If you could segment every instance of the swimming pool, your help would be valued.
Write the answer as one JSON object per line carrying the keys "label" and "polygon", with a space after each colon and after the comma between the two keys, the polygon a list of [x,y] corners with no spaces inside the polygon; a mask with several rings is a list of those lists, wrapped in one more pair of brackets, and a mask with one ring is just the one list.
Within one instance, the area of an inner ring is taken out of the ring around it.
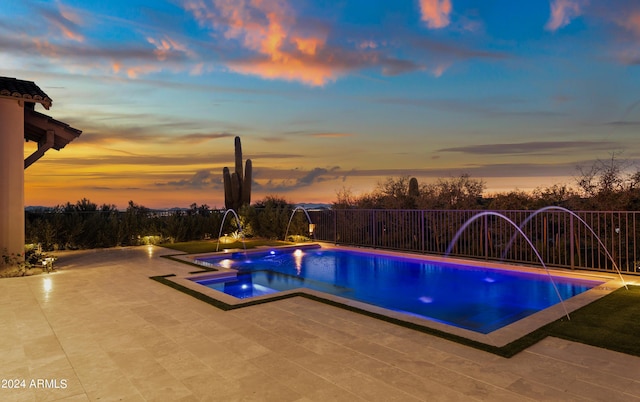
{"label": "swimming pool", "polygon": [[199,284],[240,299],[252,298],[300,288],[310,289],[394,311],[435,321],[484,334],[489,333],[559,303],[558,292],[563,301],[604,283],[604,281],[561,276],[550,277],[545,271],[526,272],[432,261],[410,256],[397,256],[361,251],[307,247],[294,250],[273,250],[256,253],[237,252],[230,255],[197,258],[194,262],[238,271],[236,275],[221,278],[191,279]]}

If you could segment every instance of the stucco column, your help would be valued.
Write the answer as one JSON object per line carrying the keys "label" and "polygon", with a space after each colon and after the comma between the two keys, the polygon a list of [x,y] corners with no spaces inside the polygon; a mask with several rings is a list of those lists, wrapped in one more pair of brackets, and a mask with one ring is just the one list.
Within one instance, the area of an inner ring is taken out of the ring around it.
{"label": "stucco column", "polygon": [[16,100],[0,98],[0,254],[5,249],[10,253],[23,253],[25,238],[24,201],[24,106]]}

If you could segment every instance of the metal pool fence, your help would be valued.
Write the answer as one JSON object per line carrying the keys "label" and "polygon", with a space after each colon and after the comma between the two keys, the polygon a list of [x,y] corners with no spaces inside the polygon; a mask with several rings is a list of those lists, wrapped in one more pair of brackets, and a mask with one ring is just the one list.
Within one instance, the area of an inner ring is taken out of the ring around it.
{"label": "metal pool fence", "polygon": [[[541,265],[540,256],[546,266],[614,272],[616,265],[622,273],[640,274],[640,212],[591,211],[585,212],[572,212],[556,210],[542,211],[501,211],[488,213],[478,210],[362,210],[339,209],[308,211],[315,226],[314,237],[319,240],[338,244],[444,255],[452,244],[450,255],[454,256]],[[452,245],[453,239],[460,230],[459,237]],[[518,231],[520,227],[526,238]]]}

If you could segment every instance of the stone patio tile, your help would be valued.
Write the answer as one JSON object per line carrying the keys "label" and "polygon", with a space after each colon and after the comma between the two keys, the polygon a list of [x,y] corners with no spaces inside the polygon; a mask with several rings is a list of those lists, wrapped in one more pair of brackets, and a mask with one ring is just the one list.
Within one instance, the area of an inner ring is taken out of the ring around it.
{"label": "stone patio tile", "polygon": [[584,400],[623,401],[640,400],[640,358],[549,337],[508,360],[501,357],[363,315],[299,297],[228,311],[224,311],[149,279],[150,275],[187,274],[194,268],[158,256],[175,252],[147,246],[130,248],[59,253],[58,272],[34,277],[0,279],[0,378],[68,380],[66,389],[0,389],[0,401],[35,401],[39,400],[74,401],[228,401],[232,400],[283,401],[425,400],[432,401],[484,400],[488,401],[539,400],[561,401]]}

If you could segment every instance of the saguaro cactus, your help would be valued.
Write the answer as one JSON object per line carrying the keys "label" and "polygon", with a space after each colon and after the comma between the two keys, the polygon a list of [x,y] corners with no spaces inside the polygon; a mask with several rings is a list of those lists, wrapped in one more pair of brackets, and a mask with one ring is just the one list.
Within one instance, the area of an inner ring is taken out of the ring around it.
{"label": "saguaro cactus", "polygon": [[235,172],[231,173],[228,167],[223,167],[223,174],[225,201],[225,208],[237,210],[243,205],[249,205],[251,196],[252,163],[249,158],[246,162],[244,172],[242,166],[242,150],[240,137],[235,136]]}
{"label": "saguaro cactus", "polygon": [[419,195],[419,188],[417,179],[414,177],[412,177],[409,182],[408,193],[409,196],[413,198],[417,198]]}

